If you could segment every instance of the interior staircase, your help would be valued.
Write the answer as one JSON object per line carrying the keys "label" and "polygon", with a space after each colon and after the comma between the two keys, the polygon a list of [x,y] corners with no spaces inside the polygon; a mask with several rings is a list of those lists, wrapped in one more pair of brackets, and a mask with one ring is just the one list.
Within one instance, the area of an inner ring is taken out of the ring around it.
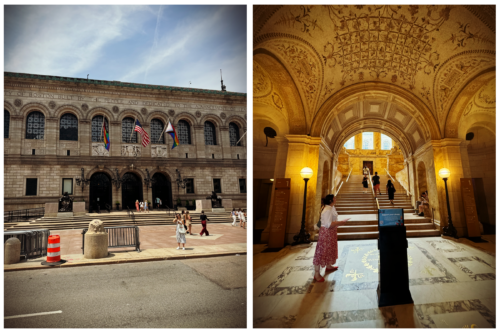
{"label": "interior staircase", "polygon": [[[27,222],[4,222],[4,231],[39,229],[59,230],[74,229],[86,229],[91,221],[95,219],[99,219],[103,222],[105,227],[135,225],[139,226],[162,225],[174,225],[173,220],[175,215],[173,211],[169,214],[164,211],[155,211],[148,213],[135,213],[131,216],[126,212],[119,212],[96,214],[98,213],[87,214],[82,216],[67,218],[47,218],[43,217]],[[205,212],[210,223],[232,223],[232,219],[229,211],[219,213]],[[200,213],[190,212],[193,224],[201,224],[200,217]]]}
{"label": "interior staircase", "polygon": [[[376,201],[373,197],[372,190],[370,183],[365,195],[362,183],[363,175],[351,175],[347,181],[345,180],[337,196],[335,207],[339,215],[339,220],[351,218],[346,225],[338,227],[338,240],[363,239],[378,239],[378,213]],[[396,192],[393,201],[394,205],[391,204],[386,193],[386,185],[388,180],[391,179],[388,175],[381,175],[380,179],[382,195],[378,194],[377,195],[379,201],[380,209],[399,208],[403,208],[405,215],[405,223],[407,231],[407,237],[419,237],[440,236],[439,230],[435,229],[431,219],[416,215],[411,202],[404,189],[398,182],[393,182]]]}

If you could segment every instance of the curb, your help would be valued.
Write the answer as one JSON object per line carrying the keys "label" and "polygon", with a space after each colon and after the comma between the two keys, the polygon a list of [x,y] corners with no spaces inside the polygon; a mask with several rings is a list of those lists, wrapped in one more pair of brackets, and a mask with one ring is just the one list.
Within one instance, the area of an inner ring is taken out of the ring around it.
{"label": "curb", "polygon": [[29,270],[47,269],[58,268],[67,268],[83,266],[107,265],[114,264],[124,264],[128,263],[149,262],[153,261],[174,260],[197,259],[204,258],[219,257],[237,255],[245,255],[248,253],[245,251],[238,251],[234,252],[226,252],[216,253],[202,254],[184,255],[164,257],[155,257],[143,258],[120,260],[109,261],[93,262],[71,263],[67,263],[62,265],[56,266],[44,266],[44,265],[25,267],[15,267],[9,268],[4,266],[4,272],[22,271]]}

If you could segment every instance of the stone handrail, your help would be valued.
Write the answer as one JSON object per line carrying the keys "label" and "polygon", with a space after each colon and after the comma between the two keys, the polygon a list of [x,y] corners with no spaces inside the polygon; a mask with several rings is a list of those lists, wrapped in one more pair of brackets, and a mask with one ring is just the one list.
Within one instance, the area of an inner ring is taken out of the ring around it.
{"label": "stone handrail", "polygon": [[351,168],[347,178],[346,181],[347,183],[349,179],[352,172],[352,168]]}
{"label": "stone handrail", "polygon": [[385,169],[387,173],[387,175],[391,178],[394,183],[396,183],[396,182],[400,184],[402,188],[406,191],[406,195],[410,197],[411,197],[411,193],[409,191],[399,180],[395,180],[392,176],[387,169]]}

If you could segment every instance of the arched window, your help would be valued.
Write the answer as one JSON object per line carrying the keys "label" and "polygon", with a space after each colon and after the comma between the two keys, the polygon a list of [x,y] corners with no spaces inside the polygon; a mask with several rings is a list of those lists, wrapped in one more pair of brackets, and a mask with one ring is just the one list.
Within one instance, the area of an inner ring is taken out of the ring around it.
{"label": "arched window", "polygon": [[381,134],[381,149],[384,150],[391,150],[392,148],[392,139],[389,137],[383,134]]}
{"label": "arched window", "polygon": [[215,127],[213,123],[209,121],[206,121],[204,125],[204,129],[205,143],[207,145],[216,145],[216,140]]}
{"label": "arched window", "polygon": [[366,150],[364,149],[370,150],[374,149],[373,140],[373,132],[363,132],[362,135],[362,149]]}
{"label": "arched window", "polygon": [[154,144],[164,144],[165,142],[165,133],[162,133],[164,129],[164,125],[162,121],[158,119],[153,119],[150,124],[151,134],[151,143]]}
{"label": "arched window", "polygon": [[45,117],[44,114],[38,111],[34,111],[29,114],[27,118],[26,135],[26,139],[34,139],[43,140],[44,138]]}
{"label": "arched window", "polygon": [[105,120],[106,127],[109,132],[109,123],[107,119],[102,116],[99,115],[92,118],[91,132],[92,134],[92,142],[102,142],[104,141],[103,136],[103,120]]}
{"label": "arched window", "polygon": [[9,138],[9,134],[10,120],[10,113],[9,111],[4,109],[4,138]]}
{"label": "arched window", "polygon": [[348,149],[356,149],[354,148],[355,146],[355,141],[354,143],[355,138],[354,136],[350,138],[344,145],[345,148]]}
{"label": "arched window", "polygon": [[130,118],[124,118],[122,121],[122,142],[127,143],[137,143],[137,132],[134,132],[135,125],[134,123],[134,119]]}
{"label": "arched window", "polygon": [[178,124],[177,125],[177,133],[180,145],[181,144],[191,144],[190,130],[190,126],[188,122],[184,120],[179,120]]}
{"label": "arched window", "polygon": [[239,130],[238,126],[234,123],[230,123],[229,126],[229,130],[230,146],[241,146],[241,142],[237,142],[240,140]]}
{"label": "arched window", "polygon": [[78,120],[76,116],[72,114],[68,113],[62,116],[60,120],[60,135],[59,139],[62,140],[78,141]]}

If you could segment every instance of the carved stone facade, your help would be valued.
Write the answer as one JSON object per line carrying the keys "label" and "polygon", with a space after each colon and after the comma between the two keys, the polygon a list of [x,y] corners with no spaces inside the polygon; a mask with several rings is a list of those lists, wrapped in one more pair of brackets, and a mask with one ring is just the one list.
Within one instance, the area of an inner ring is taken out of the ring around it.
{"label": "carved stone facade", "polygon": [[[43,206],[47,202],[56,202],[61,197],[63,187],[71,184],[74,200],[89,202],[91,194],[90,183],[82,187],[75,184],[84,167],[84,178],[91,179],[93,175],[100,173],[109,179],[112,189],[109,202],[114,210],[116,202],[123,202],[123,186],[118,188],[116,180],[127,178],[126,174],[132,174],[141,185],[139,198],[153,200],[153,188],[147,186],[148,172],[151,179],[161,175],[171,185],[170,204],[174,205],[179,197],[183,204],[187,200],[203,199],[214,190],[214,183],[220,183],[222,198],[234,200],[234,207],[246,207],[246,129],[246,94],[164,86],[125,84],[114,81],[101,81],[49,76],[10,73],[6,72],[4,84],[4,116],[9,118],[4,145],[4,166],[5,194],[4,203],[6,211]],[[137,118],[153,142],[144,148],[139,134],[136,143],[124,139],[128,135],[122,135],[124,118]],[[160,138],[161,129],[170,121],[176,128],[180,120],[189,124],[189,142],[183,142],[172,150],[172,138],[165,132]],[[215,129],[216,145],[205,145],[204,124],[207,120],[213,123]],[[229,123],[237,125],[241,140],[237,146],[230,145]],[[95,129],[97,123],[102,125],[102,118],[106,119],[110,143],[109,151],[104,148],[102,128]],[[191,193],[186,193],[187,189],[177,188],[177,169],[183,179],[192,179]],[[70,128],[60,120],[67,113],[77,118],[77,128]],[[43,130],[43,139],[27,139],[27,129]],[[68,128],[75,135],[69,140],[60,140]],[[35,124],[28,119],[35,111],[41,114]],[[153,123],[156,127],[155,138],[152,133]]]}

